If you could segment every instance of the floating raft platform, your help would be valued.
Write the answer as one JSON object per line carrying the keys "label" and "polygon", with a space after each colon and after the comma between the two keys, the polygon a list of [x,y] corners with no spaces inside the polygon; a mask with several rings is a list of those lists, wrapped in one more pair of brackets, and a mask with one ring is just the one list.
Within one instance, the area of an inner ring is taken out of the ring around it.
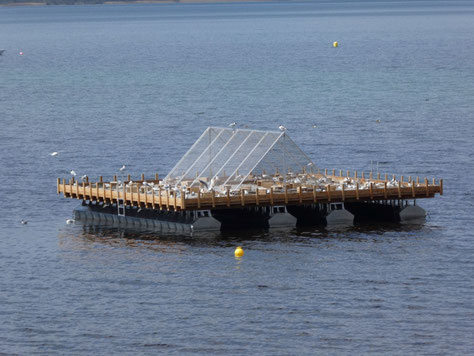
{"label": "floating raft platform", "polygon": [[[76,219],[101,214],[109,214],[118,216],[111,221],[117,222],[138,219],[148,219],[143,225],[150,226],[150,220],[166,221],[169,228],[169,221],[185,225],[171,229],[194,231],[200,224],[202,229],[220,229],[222,224],[226,226],[240,226],[248,221],[264,226],[272,226],[319,223],[329,223],[331,214],[339,216],[334,220],[353,220],[355,216],[365,217],[385,215],[400,220],[410,201],[435,197],[443,194],[443,179],[434,179],[390,176],[386,174],[329,170],[317,168],[314,164],[287,135],[285,131],[280,132],[216,128],[208,128],[165,178],[160,180],[157,173],[153,179],[145,179],[143,173],[138,180],[132,181],[129,176],[121,181],[116,176],[110,181],[104,181],[102,177],[93,183],[86,176],[81,183],[73,179],[57,179],[57,193],[69,198],[83,200],[83,208],[77,210]],[[411,217],[424,217],[424,209],[411,209]],[[372,209],[373,203],[384,209]]]}

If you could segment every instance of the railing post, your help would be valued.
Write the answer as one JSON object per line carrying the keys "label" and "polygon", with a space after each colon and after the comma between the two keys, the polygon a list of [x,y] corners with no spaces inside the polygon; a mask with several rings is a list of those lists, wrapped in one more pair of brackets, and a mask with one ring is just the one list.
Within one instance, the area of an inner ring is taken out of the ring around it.
{"label": "railing post", "polygon": [[186,209],[185,200],[185,190],[181,190],[181,210],[185,210]]}
{"label": "railing post", "polygon": [[153,187],[152,190],[152,208],[154,209],[156,208],[155,201],[155,191]]}
{"label": "railing post", "polygon": [[[157,188],[160,190],[158,190],[159,196],[159,207],[161,211],[163,206],[162,199],[162,191],[161,187]],[[199,203],[199,200],[198,201]]]}
{"label": "railing post", "polygon": [[440,184],[440,195],[443,195],[443,179],[441,179],[439,180]]}

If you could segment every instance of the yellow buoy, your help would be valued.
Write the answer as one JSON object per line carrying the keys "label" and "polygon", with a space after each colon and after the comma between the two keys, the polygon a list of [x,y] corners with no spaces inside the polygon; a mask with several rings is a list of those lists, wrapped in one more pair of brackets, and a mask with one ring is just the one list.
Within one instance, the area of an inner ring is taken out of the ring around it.
{"label": "yellow buoy", "polygon": [[333,46],[334,48],[338,47],[338,42],[336,41],[333,42]]}
{"label": "yellow buoy", "polygon": [[235,249],[234,253],[235,257],[242,257],[244,255],[244,251],[241,246],[239,246]]}

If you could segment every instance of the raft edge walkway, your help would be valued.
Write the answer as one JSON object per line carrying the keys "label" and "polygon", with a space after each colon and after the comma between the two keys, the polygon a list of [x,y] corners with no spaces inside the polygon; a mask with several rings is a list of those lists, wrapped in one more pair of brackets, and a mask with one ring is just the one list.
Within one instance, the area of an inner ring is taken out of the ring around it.
{"label": "raft edge walkway", "polygon": [[[430,184],[426,177],[420,185],[419,178],[403,183],[403,176],[398,182],[398,187],[387,187],[388,174],[383,181],[378,173],[377,179],[372,179],[372,173],[370,173],[370,184],[368,189],[344,190],[343,185],[341,190],[332,190],[328,184],[325,191],[317,191],[315,186],[310,189],[304,189],[300,186],[292,189],[285,186],[282,192],[276,192],[271,188],[260,193],[258,188],[255,193],[245,193],[244,189],[240,189],[240,194],[232,195],[228,190],[226,196],[217,196],[215,191],[203,193],[198,192],[196,197],[185,197],[182,191],[179,197],[171,190],[158,186],[158,193],[153,189],[149,193],[144,192],[144,174],[141,175],[141,180],[134,182],[132,186],[119,190],[116,176],[112,182],[103,182],[102,176],[98,182],[88,182],[88,179],[80,183],[71,179],[67,184],[65,179],[57,178],[57,193],[69,198],[105,204],[116,204],[120,199],[124,206],[141,207],[157,210],[177,211],[239,208],[257,206],[292,205],[301,205],[321,203],[336,203],[355,202],[384,201],[433,198],[437,193],[443,195],[443,180],[439,179],[437,184],[434,178]],[[339,176],[334,175],[335,169],[332,175],[324,175],[337,182],[349,177],[349,172],[344,177],[341,170]],[[161,182],[156,174],[154,179],[146,182],[157,184]],[[379,183],[385,184],[383,188],[375,187]],[[355,171],[354,178],[359,177]],[[364,173],[360,177],[364,178]]]}

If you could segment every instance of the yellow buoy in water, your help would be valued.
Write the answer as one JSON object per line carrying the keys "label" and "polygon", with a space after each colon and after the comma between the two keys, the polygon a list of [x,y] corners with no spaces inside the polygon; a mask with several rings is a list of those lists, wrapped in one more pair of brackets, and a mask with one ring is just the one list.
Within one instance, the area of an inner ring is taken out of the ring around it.
{"label": "yellow buoy in water", "polygon": [[334,48],[338,47],[338,42],[336,41],[333,42],[333,46]]}
{"label": "yellow buoy in water", "polygon": [[235,257],[242,257],[244,255],[244,251],[241,246],[239,246],[235,249],[234,253]]}

